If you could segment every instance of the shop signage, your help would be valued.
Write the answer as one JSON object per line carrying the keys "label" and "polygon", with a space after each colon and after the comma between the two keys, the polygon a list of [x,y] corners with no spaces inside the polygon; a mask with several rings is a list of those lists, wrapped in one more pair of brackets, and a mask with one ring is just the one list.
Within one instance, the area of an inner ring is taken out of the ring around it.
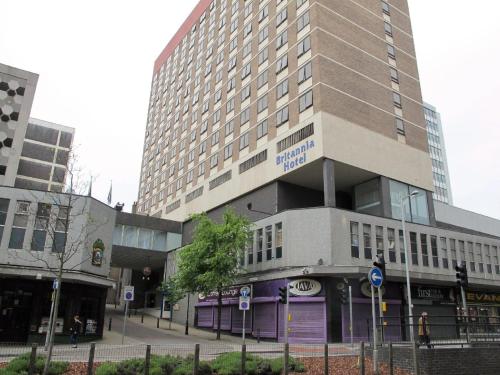
{"label": "shop signage", "polygon": [[[226,289],[222,291],[222,298],[236,298],[240,296],[241,294],[241,289],[246,286],[249,288],[251,287],[248,285],[237,285],[239,286],[234,286],[227,288]],[[213,300],[217,299],[218,295],[218,291],[213,291],[206,295],[202,294],[201,292],[198,296],[199,301],[206,301]]]}
{"label": "shop signage", "polygon": [[452,289],[446,288],[442,288],[422,286],[412,287],[412,294],[413,298],[420,299],[436,301],[447,301],[447,302],[455,300]]}
{"label": "shop signage", "polygon": [[276,166],[283,166],[283,171],[287,172],[294,169],[300,165],[305,164],[307,160],[307,151],[315,147],[315,144],[313,140],[309,140],[291,150],[287,151],[281,153],[276,156]]}
{"label": "shop signage", "polygon": [[500,294],[487,292],[466,292],[466,298],[468,302],[478,303],[489,304],[500,304]]}
{"label": "shop signage", "polygon": [[290,281],[290,293],[297,296],[312,296],[318,294],[321,290],[321,283],[315,280],[311,279],[298,279]]}

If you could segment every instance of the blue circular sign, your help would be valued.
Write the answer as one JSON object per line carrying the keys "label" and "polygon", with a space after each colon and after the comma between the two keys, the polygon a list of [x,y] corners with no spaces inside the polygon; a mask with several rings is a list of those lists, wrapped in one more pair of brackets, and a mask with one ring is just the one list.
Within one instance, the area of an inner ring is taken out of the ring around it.
{"label": "blue circular sign", "polygon": [[246,302],[242,302],[241,304],[241,308],[244,310],[248,309],[248,303]]}
{"label": "blue circular sign", "polygon": [[380,288],[382,284],[383,280],[383,276],[382,271],[381,269],[377,267],[372,267],[374,268],[371,268],[368,274],[368,278],[370,282],[373,287]]}
{"label": "blue circular sign", "polygon": [[131,292],[126,292],[125,295],[125,299],[127,300],[131,300],[133,296],[133,293]]}

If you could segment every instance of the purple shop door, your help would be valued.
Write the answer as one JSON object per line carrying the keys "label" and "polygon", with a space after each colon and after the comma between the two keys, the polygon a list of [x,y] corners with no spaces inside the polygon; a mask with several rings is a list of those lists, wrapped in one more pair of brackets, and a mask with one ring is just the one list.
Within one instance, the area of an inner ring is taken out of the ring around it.
{"label": "purple shop door", "polygon": [[258,336],[268,338],[276,338],[276,315],[277,313],[276,302],[272,302],[270,303],[257,303],[253,304],[254,312],[254,324],[252,333],[254,337]]}
{"label": "purple shop door", "polygon": [[[242,333],[243,319],[243,312],[239,310],[239,306],[232,306],[232,325],[231,332],[234,333]],[[245,317],[246,323],[245,325],[246,329],[246,333],[249,334],[251,333],[252,323],[252,309],[246,311],[246,319]]]}
{"label": "purple shop door", "polygon": [[[289,343],[326,343],[326,309],[325,302],[304,302],[296,303],[291,302],[289,306],[289,312],[291,315],[291,321],[289,321]],[[280,304],[279,313],[279,341],[284,342],[284,306]]]}
{"label": "purple shop door", "polygon": [[[221,315],[221,330],[222,330],[226,331],[231,330],[231,306],[222,306]],[[213,308],[214,313],[213,314],[213,329],[216,330],[217,328],[217,322],[218,310],[217,305],[214,305]]]}
{"label": "purple shop door", "polygon": [[198,322],[197,326],[199,327],[203,327],[205,328],[214,326],[213,325],[213,321],[214,317],[213,310],[212,306],[208,306],[204,307],[197,307],[198,317]]}

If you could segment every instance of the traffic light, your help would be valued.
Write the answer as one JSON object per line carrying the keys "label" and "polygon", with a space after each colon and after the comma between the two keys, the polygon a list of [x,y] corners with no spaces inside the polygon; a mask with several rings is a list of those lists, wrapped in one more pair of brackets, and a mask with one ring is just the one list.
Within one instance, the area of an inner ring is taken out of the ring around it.
{"label": "traffic light", "polygon": [[287,288],[286,286],[284,287],[280,287],[279,290],[279,303],[284,304],[288,303],[287,302]]}
{"label": "traffic light", "polygon": [[349,299],[348,292],[348,288],[346,284],[345,283],[343,288],[339,290],[339,296],[341,304],[347,304]]}
{"label": "traffic light", "polygon": [[376,261],[373,262],[373,266],[378,267],[382,272],[383,280],[382,284],[385,284],[386,280],[386,268],[385,261],[383,255],[379,255],[375,256],[377,257]]}
{"label": "traffic light", "polygon": [[462,260],[461,264],[456,266],[455,269],[457,271],[456,276],[457,281],[457,285],[464,288],[468,287],[468,277],[466,263]]}

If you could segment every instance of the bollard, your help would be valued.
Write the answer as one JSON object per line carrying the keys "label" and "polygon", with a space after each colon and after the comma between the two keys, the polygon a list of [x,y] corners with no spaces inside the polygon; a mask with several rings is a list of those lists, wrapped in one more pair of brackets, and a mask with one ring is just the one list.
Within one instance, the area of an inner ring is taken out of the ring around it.
{"label": "bollard", "polygon": [[28,375],[34,375],[35,371],[35,367],[37,348],[37,343],[33,343],[32,345],[32,349],[30,357],[29,365],[28,370]]}
{"label": "bollard", "polygon": [[88,362],[87,367],[87,375],[92,375],[93,373],[94,358],[95,352],[95,344],[93,341],[90,346]]}
{"label": "bollard", "polygon": [[393,347],[391,342],[389,342],[388,347],[389,365],[389,375],[394,375],[393,356]]}
{"label": "bollard", "polygon": [[359,364],[359,375],[365,375],[365,351],[364,342],[361,342],[360,345]]}
{"label": "bollard", "polygon": [[325,343],[324,348],[324,374],[327,375],[329,374],[329,352],[328,345],[329,344]]}
{"label": "bollard", "polygon": [[160,328],[159,327],[160,318],[157,318],[157,321],[156,328]]}
{"label": "bollard", "polygon": [[150,366],[151,350],[151,345],[147,345],[146,348],[146,353],[144,371],[144,375],[149,375]]}
{"label": "bollard", "polygon": [[241,375],[245,375],[246,357],[246,344],[244,344],[242,345],[241,356]]}
{"label": "bollard", "polygon": [[141,323],[144,323],[144,315],[142,312],[141,319]]}
{"label": "bollard", "polygon": [[284,364],[283,373],[284,375],[288,375],[289,371],[289,344],[287,343],[285,343],[284,348]]}
{"label": "bollard", "polygon": [[194,362],[193,369],[193,375],[197,375],[198,374],[199,366],[200,346],[199,344],[195,344]]}
{"label": "bollard", "polygon": [[112,317],[110,317],[109,320],[108,327],[108,331],[111,331],[112,329]]}

